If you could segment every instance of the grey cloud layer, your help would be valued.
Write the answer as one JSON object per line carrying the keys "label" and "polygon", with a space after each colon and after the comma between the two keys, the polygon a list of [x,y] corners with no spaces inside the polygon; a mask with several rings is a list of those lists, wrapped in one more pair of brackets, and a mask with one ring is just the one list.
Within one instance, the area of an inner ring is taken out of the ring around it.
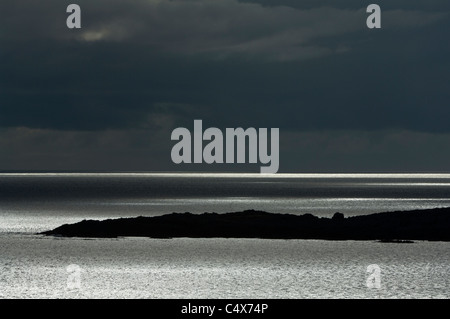
{"label": "grey cloud layer", "polygon": [[[429,114],[447,115],[442,101],[448,82],[448,44],[445,29],[449,24],[448,14],[441,11],[410,11],[407,5],[383,12],[384,29],[372,34],[365,27],[366,14],[363,8],[332,8],[328,2],[316,8],[298,9],[286,6],[264,6],[231,0],[167,1],[81,1],[83,29],[69,31],[65,26],[65,5],[55,1],[18,1],[0,4],[2,26],[0,63],[3,110],[0,125],[66,129],[94,129],[148,126],[148,118],[156,114],[179,124],[184,117],[187,122],[195,117],[224,120],[214,125],[237,125],[234,114],[238,114],[243,125],[267,125],[303,129],[326,128],[379,128],[392,126],[426,130],[444,130],[442,125],[422,124],[424,103]],[[189,105],[189,111],[176,109],[155,110],[160,104]],[[367,108],[375,107],[380,111],[371,120],[366,118]],[[411,92],[419,96],[409,99]],[[258,111],[271,116],[264,118]]]}
{"label": "grey cloud layer", "polygon": [[[166,142],[170,137],[170,132],[164,131],[156,132],[147,130],[110,130],[91,132],[43,130],[22,128],[10,128],[2,131],[0,135],[0,149],[7,150],[0,153],[0,170],[95,170],[118,171],[162,171],[181,170],[236,171],[237,167],[229,164],[204,166],[200,165],[187,165],[175,166],[170,159],[170,144]],[[450,160],[450,134],[434,134],[405,131],[333,131],[311,132],[286,132],[281,132],[280,156],[281,162],[280,172],[443,172],[448,171],[448,164]],[[259,172],[259,165],[242,165],[240,169],[247,172]]]}
{"label": "grey cloud layer", "polygon": [[[309,149],[310,153],[332,158],[354,153],[344,145],[360,145],[358,140],[349,137],[382,132],[410,132],[395,144],[396,134],[378,134],[379,149],[388,152],[416,142],[432,153],[431,145],[444,146],[450,129],[447,120],[450,116],[450,42],[447,37],[450,26],[450,1],[379,0],[382,11],[382,30],[368,30],[365,25],[367,4],[360,1],[264,0],[259,1],[213,0],[154,1],[148,0],[76,0],[82,9],[82,30],[70,30],[66,28],[67,3],[55,0],[0,1],[0,121],[2,146],[12,150],[0,160],[0,169],[19,163],[21,150],[30,160],[40,167],[46,158],[51,166],[65,161],[50,154],[67,154],[75,161],[71,167],[89,167],[89,162],[101,163],[105,157],[99,151],[119,159],[111,162],[111,167],[127,167],[127,157],[119,154],[123,149],[128,154],[155,155],[151,167],[159,168],[168,158],[159,158],[157,154],[168,154],[169,132],[180,125],[191,128],[194,119],[204,119],[204,126],[227,127],[277,127],[297,138],[284,137],[284,153],[290,154],[289,149]],[[296,153],[285,171],[295,167],[303,157]],[[337,149],[313,147],[314,143],[324,146],[325,140],[338,145]],[[429,166],[443,167],[439,163],[416,156]],[[360,152],[373,153],[373,147],[365,145]],[[149,141],[152,152],[137,141]],[[320,164],[311,157],[308,168]],[[340,132],[341,140],[333,140],[334,131]],[[334,166],[327,159],[321,167]],[[106,143],[108,139],[116,141],[118,146]],[[85,144],[90,140],[96,142],[95,146]],[[366,163],[377,164],[365,156]],[[426,144],[417,138],[425,135]],[[312,143],[306,146],[295,139]],[[343,167],[344,159],[334,167]],[[135,165],[145,167],[145,160]]]}
{"label": "grey cloud layer", "polygon": [[[13,32],[6,33],[7,37],[31,40],[37,38],[51,39],[57,41],[73,39],[89,42],[113,42],[125,45],[133,44],[144,45],[153,51],[183,54],[193,54],[208,53],[217,58],[225,58],[230,55],[238,54],[256,59],[293,60],[318,57],[322,55],[345,51],[349,49],[345,44],[345,35],[364,30],[366,15],[364,6],[353,9],[332,7],[330,2],[315,8],[299,9],[287,6],[263,6],[258,3],[240,2],[236,0],[182,0],[177,1],[159,0],[147,0],[115,1],[99,0],[94,2],[90,1],[78,1],[83,10],[83,30],[68,32],[63,23],[63,5],[50,1],[26,1],[23,7],[16,5],[3,5],[3,10],[6,28],[10,27]],[[447,16],[441,12],[425,12],[402,9],[396,9],[383,12],[383,24],[387,27],[418,27],[435,22]],[[316,41],[328,37],[343,37],[342,43],[334,41]]]}

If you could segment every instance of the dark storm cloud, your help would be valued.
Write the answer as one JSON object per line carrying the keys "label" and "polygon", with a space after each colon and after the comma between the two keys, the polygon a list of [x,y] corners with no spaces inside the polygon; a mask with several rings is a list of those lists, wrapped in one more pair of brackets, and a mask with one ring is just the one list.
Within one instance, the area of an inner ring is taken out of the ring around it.
{"label": "dark storm cloud", "polygon": [[368,30],[365,26],[365,7],[358,1],[324,1],[312,6],[310,1],[286,1],[240,2],[232,0],[158,1],[77,1],[82,9],[82,30],[68,30],[65,25],[67,3],[59,1],[29,1],[1,2],[0,7],[1,30],[0,37],[0,94],[2,106],[0,124],[5,127],[19,126],[65,130],[88,130],[142,128],[147,129],[164,125],[191,125],[193,118],[203,118],[210,126],[266,126],[292,130],[331,129],[368,129],[401,128],[428,131],[447,131],[449,76],[447,31],[449,27],[448,3],[441,1],[420,5],[415,1],[379,2],[387,7],[383,12],[383,30]]}
{"label": "dark storm cloud", "polygon": [[[221,172],[232,171],[259,172],[259,165],[243,165],[239,167],[230,164],[210,165],[175,165],[170,160],[170,132],[162,130],[157,132],[143,129],[80,131],[19,128],[10,128],[0,130],[0,170],[20,170],[24,171],[37,170],[52,171],[85,170],[108,171],[184,171],[203,170]],[[442,172],[448,172],[448,164],[450,160],[450,134],[436,134],[397,130],[364,131],[334,130],[330,131],[289,132],[280,131],[280,172]]]}
{"label": "dark storm cloud", "polygon": [[330,6],[343,9],[358,9],[373,3],[380,5],[382,9],[393,10],[399,9],[404,10],[404,9],[426,11],[438,11],[442,10],[445,11],[450,9],[450,3],[445,0],[432,0],[428,1],[416,0],[411,0],[407,1],[403,0],[382,0],[372,1],[350,0],[342,0],[338,1],[334,0],[323,0],[319,1],[315,0],[238,0],[241,2],[259,4],[265,6],[286,6],[299,9],[307,9],[316,8],[320,6]]}
{"label": "dark storm cloud", "polygon": [[344,173],[353,172],[426,172],[433,173],[448,172],[448,163],[450,159],[450,133],[430,133],[401,130],[378,130],[374,131],[360,130],[349,131],[345,130],[332,130],[334,131],[285,132],[280,139],[281,143],[280,148],[281,170],[307,172],[340,172]]}
{"label": "dark storm cloud", "polygon": [[69,30],[66,26],[66,7],[73,1],[46,0],[0,1],[0,169],[41,170],[236,170],[236,166],[196,167],[177,167],[170,161],[171,131],[178,126],[192,127],[194,119],[203,119],[204,127],[280,127],[280,171],[446,171],[449,160],[450,119],[450,43],[447,38],[450,27],[450,2],[446,0],[427,1],[385,0],[373,1],[382,7],[382,30],[369,30],[366,26],[366,6],[373,2],[317,0],[182,0],[74,1],[82,7],[82,30]]}
{"label": "dark storm cloud", "polygon": [[108,171],[165,170],[170,169],[170,146],[166,141],[170,133],[163,131],[158,132],[142,129],[82,131],[38,129],[25,128],[21,127],[4,129],[0,131],[0,166],[0,170],[20,170],[24,171],[37,170],[53,171],[84,170]]}

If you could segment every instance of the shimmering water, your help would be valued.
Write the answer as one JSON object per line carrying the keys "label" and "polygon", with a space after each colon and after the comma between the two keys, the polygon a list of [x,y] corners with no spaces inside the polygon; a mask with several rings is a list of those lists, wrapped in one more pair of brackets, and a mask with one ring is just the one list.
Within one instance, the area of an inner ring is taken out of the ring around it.
{"label": "shimmering water", "polygon": [[332,216],[337,210],[348,216],[386,211],[419,209],[441,207],[450,207],[450,174],[280,174],[272,175],[248,174],[160,174],[0,174],[0,232],[37,232],[56,227],[64,223],[71,223],[87,218],[99,219],[138,215],[151,216],[174,212],[191,212],[195,213],[214,212],[220,213],[250,209],[258,209],[276,213],[285,213],[298,214],[310,213],[320,216]]}
{"label": "shimmering water", "polygon": [[[417,242],[413,244],[391,244],[366,241],[276,240],[246,239],[191,239],[185,238],[165,240],[141,238],[98,239],[92,240],[43,237],[34,233],[86,218],[103,219],[113,217],[144,215],[150,216],[171,212],[225,212],[246,209],[260,209],[273,212],[298,214],[311,213],[321,216],[331,216],[336,210],[348,215],[365,214],[383,211],[450,206],[450,174],[430,175],[339,175],[297,174],[266,176],[257,175],[185,174],[0,174],[0,297],[11,298],[450,298],[450,242]],[[380,270],[380,288],[369,288],[367,266],[377,264]]]}
{"label": "shimmering water", "polygon": [[[190,239],[184,238],[167,240],[139,238],[105,239],[94,240],[45,238],[21,235],[17,237],[1,237],[2,253],[0,260],[0,292],[4,297],[51,298],[450,298],[450,270],[449,266],[450,244],[437,242],[418,242],[414,244],[385,244],[373,242],[300,240],[216,239]],[[380,289],[367,287],[368,276],[367,267],[376,263],[380,268]],[[68,266],[74,264],[79,267],[79,286],[70,286],[75,273]]]}

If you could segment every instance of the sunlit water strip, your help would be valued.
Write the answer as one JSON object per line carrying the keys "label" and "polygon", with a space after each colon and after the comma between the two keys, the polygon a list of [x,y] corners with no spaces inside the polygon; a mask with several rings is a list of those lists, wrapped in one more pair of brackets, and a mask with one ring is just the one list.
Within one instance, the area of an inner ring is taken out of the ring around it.
{"label": "sunlit water strip", "polygon": [[337,211],[349,216],[388,211],[450,207],[450,174],[273,174],[211,173],[153,173],[0,173],[0,232],[26,232],[41,231],[56,227],[61,223],[75,222],[84,219],[97,219],[138,216],[153,216],[175,212],[190,212],[194,213],[213,212],[220,213],[253,209],[277,213],[303,214],[310,213],[319,216],[331,217]]}
{"label": "sunlit water strip", "polygon": [[450,173],[283,173],[271,174],[249,173],[209,173],[207,172],[201,173],[181,172],[183,173],[171,172],[147,172],[91,173],[54,172],[56,173],[0,173],[0,177],[24,177],[28,176],[37,177],[115,177],[185,177],[208,178],[293,178],[373,178],[382,178],[397,179],[401,178],[414,179],[450,179]]}

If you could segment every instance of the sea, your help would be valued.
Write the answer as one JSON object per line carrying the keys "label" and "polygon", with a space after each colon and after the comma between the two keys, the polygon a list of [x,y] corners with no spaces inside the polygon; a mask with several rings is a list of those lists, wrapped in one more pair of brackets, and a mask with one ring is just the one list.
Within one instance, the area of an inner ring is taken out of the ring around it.
{"label": "sea", "polygon": [[275,213],[306,214],[329,217],[338,212],[351,216],[391,211],[450,207],[450,174],[306,174],[158,173],[0,173],[0,298],[12,299],[63,298],[102,299],[116,298],[135,299],[257,298],[262,299],[339,299],[450,298],[450,242],[381,243],[376,241],[280,240],[265,239],[189,238],[160,239],[129,237],[105,239],[48,237],[38,233],[63,225],[89,219],[101,220],[111,218],[160,215],[175,212],[205,213],[210,212],[222,213],[254,209]]}

